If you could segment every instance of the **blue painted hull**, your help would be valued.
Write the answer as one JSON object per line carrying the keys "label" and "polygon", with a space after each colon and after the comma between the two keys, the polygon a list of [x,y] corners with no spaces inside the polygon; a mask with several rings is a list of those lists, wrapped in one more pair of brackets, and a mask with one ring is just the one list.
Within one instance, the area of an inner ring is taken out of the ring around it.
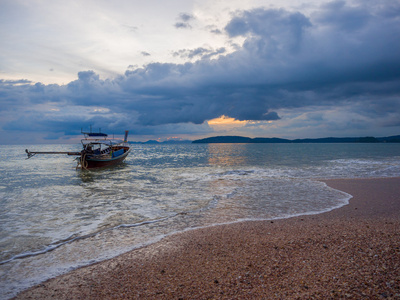
{"label": "blue painted hull", "polygon": [[[104,158],[103,158],[99,156],[89,157],[85,158],[85,163],[86,169],[100,168],[105,167],[112,166],[121,163],[128,155],[131,149],[128,147],[123,147],[124,151],[123,153],[114,157]],[[114,153],[118,153],[117,151]]]}

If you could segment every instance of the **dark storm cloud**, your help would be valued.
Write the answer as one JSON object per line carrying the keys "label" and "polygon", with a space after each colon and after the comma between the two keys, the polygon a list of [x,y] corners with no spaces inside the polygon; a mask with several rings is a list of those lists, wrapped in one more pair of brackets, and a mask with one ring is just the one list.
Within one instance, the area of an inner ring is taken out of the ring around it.
{"label": "dark storm cloud", "polygon": [[272,58],[281,51],[289,51],[293,54],[298,51],[303,41],[303,35],[306,29],[311,26],[310,20],[301,13],[291,13],[284,10],[276,10],[255,9],[255,10],[242,12],[233,18],[225,28],[230,37],[240,36],[239,35],[248,37],[245,45],[248,49],[257,50],[262,56]]}
{"label": "dark storm cloud", "polygon": [[339,1],[334,1],[322,6],[322,8],[316,15],[316,20],[322,25],[328,25],[336,27],[340,30],[352,31],[359,29],[363,27],[372,20],[372,16],[370,10],[367,9],[367,7],[363,6],[352,7],[347,5],[345,1]]}
{"label": "dark storm cloud", "polygon": [[[152,132],[153,128],[172,128],[184,131],[182,123],[201,124],[205,121],[224,115],[240,120],[259,120],[274,121],[284,117],[276,113],[280,110],[305,108],[332,111],[338,107],[350,114],[359,116],[360,120],[348,123],[384,127],[399,126],[400,110],[400,4],[392,1],[383,1],[378,5],[371,1],[361,2],[355,6],[343,1],[335,1],[321,7],[310,15],[278,9],[258,9],[236,12],[225,28],[226,34],[232,38],[242,36],[245,40],[243,45],[234,52],[211,60],[210,54],[224,53],[225,49],[213,50],[202,48],[178,51],[175,55],[202,58],[194,63],[177,64],[167,63],[152,63],[140,68],[127,70],[125,74],[112,79],[103,80],[93,71],[79,72],[77,80],[63,86],[0,81],[1,106],[3,111],[15,112],[17,117],[3,122],[3,128],[14,129],[45,127],[60,124],[71,128],[77,124],[106,123],[115,128],[134,128],[139,133]],[[38,110],[33,113],[28,107],[40,104],[53,103],[61,110],[56,115]],[[88,108],[76,117],[61,112],[72,107]],[[186,24],[192,20],[193,16],[182,14],[179,21]],[[107,110],[95,110],[96,106]],[[322,122],[322,114],[317,113]],[[309,121],[319,122],[315,118]]]}

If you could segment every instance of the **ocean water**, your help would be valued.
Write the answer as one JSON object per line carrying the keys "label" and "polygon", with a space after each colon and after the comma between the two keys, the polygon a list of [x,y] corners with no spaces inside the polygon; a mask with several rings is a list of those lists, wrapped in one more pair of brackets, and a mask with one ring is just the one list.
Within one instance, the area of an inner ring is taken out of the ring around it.
{"label": "ocean water", "polygon": [[352,195],[328,187],[316,179],[345,178],[400,177],[400,144],[186,144],[182,145],[132,145],[133,150],[125,162],[112,168],[93,171],[76,170],[74,157],[63,155],[38,155],[26,161],[25,149],[40,151],[80,151],[80,145],[46,145],[0,146],[0,299],[8,299],[20,291],[47,279],[79,267],[119,255],[130,250],[155,242],[170,234],[195,228],[248,220],[272,219],[325,212],[347,204]]}

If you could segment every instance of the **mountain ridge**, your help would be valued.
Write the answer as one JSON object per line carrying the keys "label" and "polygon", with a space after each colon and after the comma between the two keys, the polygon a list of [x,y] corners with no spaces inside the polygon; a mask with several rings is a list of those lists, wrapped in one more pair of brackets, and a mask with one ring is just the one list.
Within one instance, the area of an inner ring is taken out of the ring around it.
{"label": "mountain ridge", "polygon": [[294,140],[272,137],[274,138],[262,138],[260,137],[252,138],[240,136],[218,136],[195,140],[191,143],[400,143],[400,134],[395,136],[381,137],[378,138],[370,136],[364,137],[346,137],[342,138],[338,137],[334,137],[318,138],[314,139],[310,138],[300,139],[294,139]]}

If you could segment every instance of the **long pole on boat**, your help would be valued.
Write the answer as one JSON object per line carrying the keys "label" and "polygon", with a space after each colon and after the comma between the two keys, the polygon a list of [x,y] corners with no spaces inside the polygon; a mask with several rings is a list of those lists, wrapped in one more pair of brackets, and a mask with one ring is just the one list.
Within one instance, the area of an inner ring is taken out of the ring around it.
{"label": "long pole on boat", "polygon": [[28,156],[28,159],[32,157],[37,154],[58,154],[75,155],[81,155],[81,152],[60,152],[44,151],[46,152],[40,151],[32,151],[32,152],[27,149],[25,150]]}

